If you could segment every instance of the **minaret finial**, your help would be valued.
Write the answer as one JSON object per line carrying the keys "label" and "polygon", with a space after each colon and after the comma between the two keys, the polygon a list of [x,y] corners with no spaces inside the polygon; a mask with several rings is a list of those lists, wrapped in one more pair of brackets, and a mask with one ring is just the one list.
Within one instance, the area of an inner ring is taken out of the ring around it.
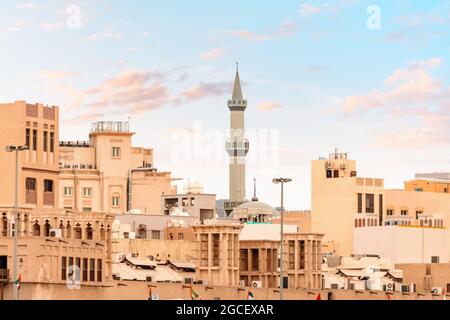
{"label": "minaret finial", "polygon": [[236,71],[238,74],[239,70],[239,62],[236,62]]}
{"label": "minaret finial", "polygon": [[252,179],[254,180],[254,195],[252,199],[253,202],[257,202],[258,200],[256,193],[256,178]]}

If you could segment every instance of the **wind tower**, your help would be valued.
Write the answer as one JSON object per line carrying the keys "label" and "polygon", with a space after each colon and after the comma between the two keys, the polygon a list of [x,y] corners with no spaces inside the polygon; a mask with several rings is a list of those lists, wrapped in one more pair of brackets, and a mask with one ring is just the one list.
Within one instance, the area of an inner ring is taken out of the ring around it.
{"label": "wind tower", "polygon": [[238,63],[235,78],[232,96],[228,103],[231,115],[230,122],[230,136],[226,143],[226,149],[230,158],[229,169],[229,201],[225,203],[225,210],[229,216],[233,209],[234,208],[245,202],[245,194],[246,176],[245,159],[249,149],[249,141],[244,137],[245,131],[244,113],[247,107],[247,101],[243,97],[239,73]]}

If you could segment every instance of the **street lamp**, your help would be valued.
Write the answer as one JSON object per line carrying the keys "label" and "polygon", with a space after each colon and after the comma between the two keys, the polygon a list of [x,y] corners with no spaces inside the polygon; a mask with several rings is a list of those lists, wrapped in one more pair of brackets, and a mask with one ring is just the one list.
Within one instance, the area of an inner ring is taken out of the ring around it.
{"label": "street lamp", "polygon": [[15,282],[18,280],[18,234],[19,230],[18,207],[18,180],[19,162],[18,155],[20,151],[24,151],[30,148],[26,145],[17,146],[11,144],[6,147],[6,152],[11,152],[9,153],[15,152],[15,163],[16,167],[15,174],[15,193],[14,216],[14,237],[13,260],[13,292],[14,300],[18,300],[18,287]]}
{"label": "street lamp", "polygon": [[281,184],[281,208],[280,212],[281,218],[281,228],[280,232],[281,238],[281,243],[280,247],[281,251],[280,256],[280,300],[284,300],[284,283],[283,279],[284,271],[284,230],[283,231],[284,223],[284,183],[292,182],[292,178],[274,178],[272,182],[275,184]]}

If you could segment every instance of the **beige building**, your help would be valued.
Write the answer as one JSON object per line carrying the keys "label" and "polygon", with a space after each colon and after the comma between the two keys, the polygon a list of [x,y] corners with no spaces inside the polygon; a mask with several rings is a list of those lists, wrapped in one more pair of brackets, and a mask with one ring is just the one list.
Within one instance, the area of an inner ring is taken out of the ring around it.
{"label": "beige building", "polygon": [[19,187],[18,202],[30,208],[53,208],[58,206],[58,193],[59,189],[58,182],[59,166],[58,162],[59,156],[58,142],[59,136],[58,107],[50,107],[39,104],[29,104],[23,101],[17,101],[10,104],[0,104],[0,118],[4,119],[0,139],[0,166],[1,170],[0,189],[0,206],[6,207],[13,206],[14,201],[15,169],[15,155],[5,151],[5,147],[10,144],[19,145],[27,145],[30,150],[19,152]]}
{"label": "beige building", "polygon": [[206,223],[192,226],[196,237],[196,260],[197,270],[196,277],[198,281],[201,280],[203,284],[227,286],[239,286],[239,234],[243,226],[235,223]]}
{"label": "beige building", "polygon": [[[321,159],[312,161],[312,202],[311,225],[314,232],[325,233],[325,246],[329,243],[335,253],[346,256],[354,254],[353,237],[353,228],[375,227],[385,225],[410,225],[444,228],[443,221],[450,218],[450,194],[434,190],[441,190],[436,185],[427,190],[417,187],[412,191],[408,181],[406,184],[407,190],[384,189],[384,179],[362,178],[357,175],[356,161],[349,159],[346,153],[331,153],[328,159]],[[450,242],[450,231],[445,227],[445,244]],[[365,229],[356,231],[362,235]]]}
{"label": "beige building", "polygon": [[[18,245],[19,273],[23,282],[42,283],[64,283],[69,280],[68,276],[71,271],[79,271],[81,285],[94,283],[103,284],[103,282],[111,280],[111,230],[113,217],[98,213],[92,213],[80,215],[55,209],[41,209],[37,213],[37,209],[19,208],[20,218],[18,223],[19,233]],[[12,223],[14,214],[12,208],[0,208],[2,232],[0,234],[0,269],[6,270],[9,275],[9,278],[12,282],[13,256],[13,234]]]}
{"label": "beige building", "polygon": [[417,292],[428,293],[432,292],[436,295],[439,295],[450,292],[450,263],[432,263],[434,264],[426,263],[422,263],[418,264],[397,264],[395,268],[402,270],[405,283],[415,283]]}
{"label": "beige building", "polygon": [[403,188],[407,191],[426,192],[431,192],[450,193],[450,173],[432,173],[428,174],[416,174],[416,177],[413,179],[405,182],[405,187]]}
{"label": "beige building", "polygon": [[134,133],[129,130],[129,124],[125,122],[98,122],[93,124],[89,137],[89,141],[79,142],[60,142],[60,153],[59,164],[61,169],[59,190],[61,195],[59,199],[59,206],[63,208],[86,212],[95,211],[119,214],[131,211],[146,214],[160,214],[161,208],[161,194],[176,194],[176,188],[171,185],[172,180],[170,172],[158,172],[154,167],[152,149],[137,148],[132,146],[132,137]]}
{"label": "beige building", "polygon": [[352,230],[354,222],[354,214],[361,214],[374,220],[376,224],[380,224],[383,216],[384,190],[384,183],[383,179],[368,178],[357,177],[356,161],[348,159],[348,153],[339,153],[337,152],[330,154],[328,159],[321,159],[312,161],[312,201],[311,224],[312,232],[325,233],[324,243],[331,242],[335,242],[339,250],[338,254],[343,255],[351,255],[353,250],[352,243]]}

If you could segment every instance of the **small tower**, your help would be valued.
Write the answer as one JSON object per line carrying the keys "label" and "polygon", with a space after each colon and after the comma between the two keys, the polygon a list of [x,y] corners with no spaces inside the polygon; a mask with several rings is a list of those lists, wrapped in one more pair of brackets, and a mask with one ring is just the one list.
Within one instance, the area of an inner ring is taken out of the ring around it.
{"label": "small tower", "polygon": [[230,128],[230,136],[226,144],[226,149],[230,157],[229,172],[229,201],[226,205],[225,209],[228,214],[231,213],[233,208],[245,202],[245,188],[246,180],[245,159],[249,149],[249,142],[244,136],[245,132],[244,117],[244,113],[247,107],[247,101],[243,97],[240,79],[238,65],[237,67],[232,97],[228,102],[228,107],[231,113]]}
{"label": "small tower", "polygon": [[213,223],[209,224],[196,224],[190,226],[193,228],[196,240],[196,276],[197,280],[201,280],[204,284],[226,286],[238,286],[240,278],[239,275],[239,235],[243,226],[238,223]]}

